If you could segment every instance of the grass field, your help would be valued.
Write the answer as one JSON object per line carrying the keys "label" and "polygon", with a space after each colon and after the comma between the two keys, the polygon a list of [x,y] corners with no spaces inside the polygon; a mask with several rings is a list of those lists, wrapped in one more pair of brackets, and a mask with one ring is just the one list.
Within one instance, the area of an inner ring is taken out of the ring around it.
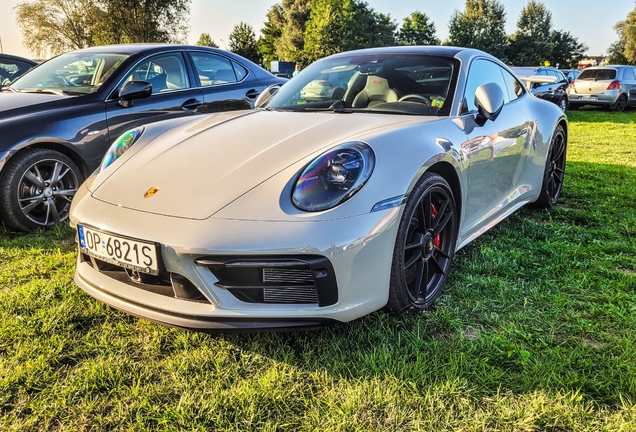
{"label": "grass field", "polygon": [[433,311],[417,316],[392,316],[377,312],[347,325],[305,333],[209,335],[166,328],[110,309],[84,294],[72,281],[75,257],[74,233],[66,226],[25,236],[0,229],[0,430],[259,430],[272,431],[321,430],[546,431],[636,431],[636,111],[615,114],[604,111],[583,110],[569,113],[570,131],[566,180],[562,202],[550,211],[522,210],[458,253],[447,289]]}

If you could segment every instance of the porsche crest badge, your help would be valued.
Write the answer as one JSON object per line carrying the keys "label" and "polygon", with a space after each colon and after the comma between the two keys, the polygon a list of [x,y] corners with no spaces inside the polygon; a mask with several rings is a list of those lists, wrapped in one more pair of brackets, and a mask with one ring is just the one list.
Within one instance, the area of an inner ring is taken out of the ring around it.
{"label": "porsche crest badge", "polygon": [[160,189],[159,187],[152,187],[146,191],[144,195],[144,198],[149,198],[156,194]]}

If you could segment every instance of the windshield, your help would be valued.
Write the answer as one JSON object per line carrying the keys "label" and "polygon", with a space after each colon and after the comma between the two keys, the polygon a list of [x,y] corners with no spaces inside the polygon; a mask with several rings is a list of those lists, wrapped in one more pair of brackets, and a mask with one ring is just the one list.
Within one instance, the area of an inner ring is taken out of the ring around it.
{"label": "windshield", "polygon": [[11,89],[23,92],[41,92],[61,94],[73,94],[77,95],[93,93],[109,78],[128,56],[123,54],[101,53],[69,53],[54,58],[42,64],[38,67],[28,72],[11,85]]}
{"label": "windshield", "polygon": [[449,115],[459,64],[458,60],[440,56],[385,53],[381,54],[338,57],[315,62],[283,86],[265,105],[265,109],[300,111],[379,112],[395,114],[428,115]]}

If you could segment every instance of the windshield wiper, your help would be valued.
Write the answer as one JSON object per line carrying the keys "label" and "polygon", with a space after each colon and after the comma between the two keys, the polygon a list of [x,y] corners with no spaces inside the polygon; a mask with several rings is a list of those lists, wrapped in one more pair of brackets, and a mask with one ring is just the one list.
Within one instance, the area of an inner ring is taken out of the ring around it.
{"label": "windshield wiper", "polygon": [[18,91],[9,86],[8,86],[0,88],[0,91],[9,91],[14,93],[18,93]]}
{"label": "windshield wiper", "polygon": [[62,96],[65,94],[62,90],[56,89],[24,89],[19,92],[26,93],[42,93],[53,94],[57,95]]}

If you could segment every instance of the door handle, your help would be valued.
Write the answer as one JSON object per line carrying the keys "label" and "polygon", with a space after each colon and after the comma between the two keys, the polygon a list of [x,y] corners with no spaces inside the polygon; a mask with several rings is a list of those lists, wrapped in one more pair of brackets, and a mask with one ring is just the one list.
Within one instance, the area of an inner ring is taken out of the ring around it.
{"label": "door handle", "polygon": [[180,106],[185,110],[192,111],[193,111],[197,109],[202,103],[202,102],[196,99],[190,99],[186,101]]}
{"label": "door handle", "polygon": [[261,92],[254,89],[252,89],[245,93],[246,97],[247,97],[251,99],[256,98],[260,93]]}

